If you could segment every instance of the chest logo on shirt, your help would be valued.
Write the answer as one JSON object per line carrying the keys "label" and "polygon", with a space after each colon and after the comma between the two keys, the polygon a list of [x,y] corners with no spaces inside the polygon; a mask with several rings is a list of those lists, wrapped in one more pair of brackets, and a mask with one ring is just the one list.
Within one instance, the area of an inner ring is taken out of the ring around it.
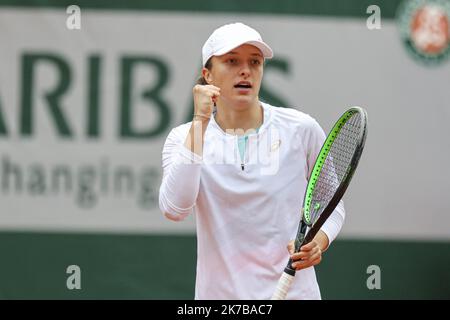
{"label": "chest logo on shirt", "polygon": [[277,139],[279,140],[276,140],[276,141],[272,143],[270,150],[270,152],[273,152],[279,149],[281,144],[281,140]]}

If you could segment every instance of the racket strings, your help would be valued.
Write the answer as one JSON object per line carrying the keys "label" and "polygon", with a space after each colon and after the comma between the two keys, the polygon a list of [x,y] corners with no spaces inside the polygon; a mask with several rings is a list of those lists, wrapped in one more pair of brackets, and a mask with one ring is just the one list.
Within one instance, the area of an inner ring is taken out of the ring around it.
{"label": "racket strings", "polygon": [[311,220],[314,222],[327,206],[334,195],[337,189],[348,174],[352,158],[360,141],[362,128],[362,119],[360,113],[354,113],[345,123],[338,133],[331,146],[320,173],[313,192],[311,204]]}

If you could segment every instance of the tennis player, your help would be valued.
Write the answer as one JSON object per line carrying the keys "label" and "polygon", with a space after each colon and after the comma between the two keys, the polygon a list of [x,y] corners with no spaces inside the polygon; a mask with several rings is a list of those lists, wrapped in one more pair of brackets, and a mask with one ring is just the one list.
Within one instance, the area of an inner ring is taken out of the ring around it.
{"label": "tennis player", "polygon": [[260,101],[258,97],[262,80],[265,60],[273,57],[272,49],[264,42],[256,30],[239,22],[222,26],[214,31],[207,40],[202,49],[203,66],[199,83],[193,89],[195,110],[192,121],[172,129],[167,138],[162,153],[163,176],[159,197],[159,207],[168,219],[179,221],[195,211],[197,234],[197,266],[195,299],[270,299],[290,254],[295,261],[293,267],[299,270],[286,299],[320,299],[321,295],[313,266],[321,262],[322,254],[336,237],[342,227],[345,216],[343,204],[339,205],[322,227],[312,242],[302,247],[299,253],[293,254],[293,244],[299,221],[305,189],[316,158],[326,137],[320,126],[311,116],[291,108],[276,107]]}

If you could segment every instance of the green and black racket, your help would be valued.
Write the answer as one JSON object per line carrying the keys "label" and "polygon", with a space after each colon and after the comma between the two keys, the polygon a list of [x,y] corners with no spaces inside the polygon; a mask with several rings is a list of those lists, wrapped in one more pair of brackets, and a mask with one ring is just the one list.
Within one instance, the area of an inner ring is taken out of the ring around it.
{"label": "green and black racket", "polygon": [[[295,252],[299,251],[302,246],[310,242],[336,207],[346,190],[355,171],[364,147],[367,131],[367,114],[365,110],[359,107],[352,107],[345,112],[336,123],[327,137],[315,162],[305,193],[301,219],[295,241]],[[271,300],[284,300],[294,279],[296,271],[291,265],[293,261],[290,259],[280,279]],[[306,233],[308,226],[310,230]]]}

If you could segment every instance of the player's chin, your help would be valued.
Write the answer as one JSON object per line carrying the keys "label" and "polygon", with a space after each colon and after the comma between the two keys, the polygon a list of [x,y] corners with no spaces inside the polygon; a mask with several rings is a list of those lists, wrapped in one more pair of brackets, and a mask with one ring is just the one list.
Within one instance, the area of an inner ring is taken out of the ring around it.
{"label": "player's chin", "polygon": [[256,97],[253,95],[236,95],[233,97],[234,103],[237,107],[247,107],[253,103],[255,101]]}

